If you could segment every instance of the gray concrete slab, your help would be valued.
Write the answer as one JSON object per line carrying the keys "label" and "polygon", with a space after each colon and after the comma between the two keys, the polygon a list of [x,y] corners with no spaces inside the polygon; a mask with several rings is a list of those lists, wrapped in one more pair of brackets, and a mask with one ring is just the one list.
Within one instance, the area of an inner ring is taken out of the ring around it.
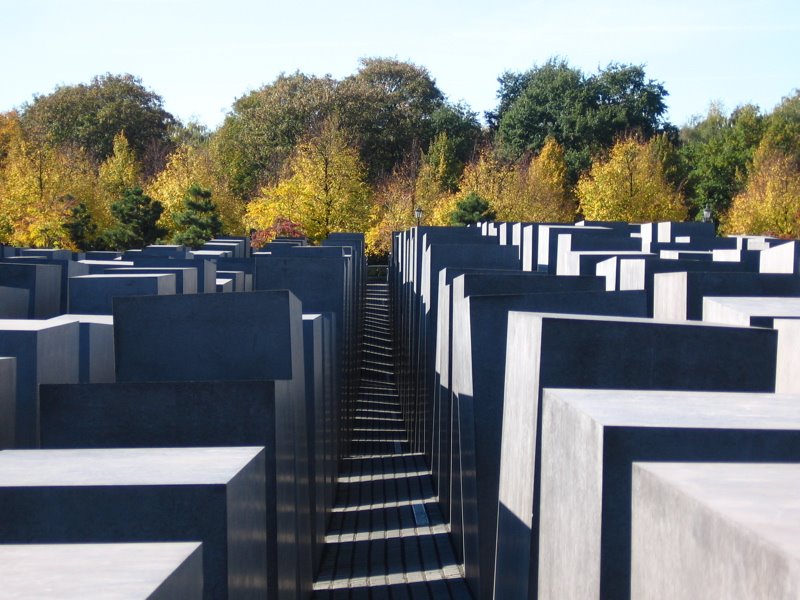
{"label": "gray concrete slab", "polygon": [[641,389],[773,392],[777,335],[775,330],[682,323],[664,323],[646,319],[626,319],[611,317],[570,316],[512,312],[509,316],[501,455],[496,580],[503,585],[494,591],[498,598],[528,598],[536,588],[539,551],[539,487],[541,428],[541,389],[546,388]]}
{"label": "gray concrete slab", "polygon": [[201,541],[203,546],[204,598],[264,598],[266,593],[266,562],[263,471],[264,448],[241,447],[237,448],[189,448],[90,450],[45,450],[5,451],[0,454],[0,504],[4,518],[0,523],[0,541],[10,544],[33,543],[95,543],[161,541]]}
{"label": "gray concrete slab", "polygon": [[175,294],[193,294],[198,292],[197,267],[115,267],[106,270],[106,274],[134,274],[151,273],[155,274],[164,273],[173,273],[176,278]]}
{"label": "gray concrete slab", "polygon": [[176,276],[172,273],[162,273],[160,274],[101,274],[87,275],[69,278],[69,312],[73,314],[97,314],[108,315],[112,314],[113,298],[128,296],[174,295],[176,290]]}
{"label": "gray concrete slab", "polygon": [[13,448],[15,443],[16,415],[17,394],[16,393],[16,357],[0,357],[0,449]]}
{"label": "gray concrete slab", "polygon": [[776,384],[775,391],[779,393],[800,393],[800,319],[792,318],[775,318],[772,325],[778,332],[778,343],[776,373]]}
{"label": "gray concrete slab", "polygon": [[662,320],[701,320],[703,311],[703,297],[708,296],[724,297],[729,296],[780,297],[800,296],[800,279],[791,275],[746,273],[674,272],[656,274],[654,278],[654,308],[653,317]]}
{"label": "gray concrete slab", "polygon": [[579,597],[628,598],[630,591],[631,523],[631,468],[633,461],[800,462],[800,396],[752,394],[694,393],[604,390],[545,390],[543,406],[538,598],[545,600]]}
{"label": "gray concrete slab", "polygon": [[800,466],[772,464],[673,464],[635,463],[633,467],[633,509],[631,598],[638,600],[662,600],[691,597],[699,600],[725,598],[793,599],[800,593],[800,512],[797,501],[800,496]]}
{"label": "gray concrete slab", "polygon": [[300,302],[288,290],[245,294],[130,297],[117,298],[114,303],[114,316],[117,381],[207,381],[299,378],[302,386],[302,316]]}
{"label": "gray concrete slab", "polygon": [[722,297],[704,296],[703,301],[703,321],[707,322],[740,326],[772,327],[775,318],[800,318],[800,298],[796,297]]}
{"label": "gray concrete slab", "polygon": [[[14,288],[27,291],[27,309],[25,318],[43,319],[58,315],[60,311],[61,285],[61,266],[51,264],[32,264],[7,258],[5,262],[0,262],[0,287],[5,288]],[[23,298],[20,292],[15,293],[7,290],[4,294],[5,299],[9,302],[9,309],[0,307],[0,317],[5,318],[15,318],[11,315],[19,314]]]}
{"label": "gray concrete slab", "polygon": [[[580,314],[604,314],[620,316],[643,317],[646,312],[646,300],[642,292],[581,292],[554,294],[464,295],[465,274],[453,280],[453,313],[452,407],[450,411],[455,417],[448,429],[455,438],[450,445],[460,449],[451,468],[450,491],[451,503],[450,512],[456,524],[452,531],[462,538],[455,540],[456,548],[463,548],[466,578],[477,598],[492,595],[494,580],[495,551],[503,410],[503,395],[509,311],[558,311]],[[503,286],[494,286],[497,292]]]}
{"label": "gray concrete slab", "polygon": [[[41,421],[41,447],[45,449],[250,446],[265,447],[264,465],[268,598],[296,598],[298,594],[298,572],[311,570],[310,558],[300,560],[297,542],[299,530],[306,531],[302,519],[308,520],[308,484],[299,477],[296,462],[301,462],[305,452],[294,430],[298,403],[294,403],[287,381],[226,381],[211,382],[118,383],[111,385],[43,385],[40,391]],[[308,588],[312,576],[307,573],[301,583]],[[298,545],[307,551],[308,542]]]}
{"label": "gray concrete slab", "polygon": [[91,315],[69,314],[51,318],[47,321],[52,324],[73,323],[79,323],[79,383],[110,383],[115,381],[113,317],[109,315]]}
{"label": "gray concrete slab", "polygon": [[33,448],[37,445],[39,420],[38,385],[44,383],[77,383],[79,379],[79,323],[67,323],[55,324],[42,320],[0,320],[0,355],[16,357],[16,396],[14,446],[20,448]]}
{"label": "gray concrete slab", "polygon": [[200,600],[203,596],[202,545],[198,542],[160,543],[96,544],[44,544],[0,545],[0,578],[3,582],[3,593],[6,597],[22,600],[140,600],[165,600],[179,598]]}

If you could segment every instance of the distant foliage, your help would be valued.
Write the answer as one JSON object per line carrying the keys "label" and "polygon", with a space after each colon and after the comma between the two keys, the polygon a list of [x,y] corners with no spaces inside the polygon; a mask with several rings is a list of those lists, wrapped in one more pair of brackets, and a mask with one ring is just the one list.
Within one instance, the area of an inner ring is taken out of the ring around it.
{"label": "distant foliage", "polygon": [[278,216],[270,227],[255,231],[251,234],[251,247],[258,249],[262,248],[268,243],[278,237],[285,238],[305,238],[305,233],[300,224],[282,216]]}
{"label": "distant foliage", "polygon": [[455,209],[450,216],[450,224],[455,226],[464,225],[469,225],[486,221],[492,221],[496,218],[496,214],[490,207],[489,203],[475,193],[470,193],[456,203]]}
{"label": "distant foliage", "polygon": [[154,200],[145,194],[141,188],[136,187],[124,191],[123,197],[111,205],[111,212],[116,221],[116,225],[105,232],[104,241],[110,248],[119,250],[139,248],[156,243],[167,231],[157,224],[163,210],[161,203]]}
{"label": "distant foliage", "polygon": [[96,249],[98,242],[97,238],[98,228],[92,217],[87,205],[83,202],[78,202],[69,210],[69,219],[62,225],[74,247],[80,251],[86,251]]}
{"label": "distant foliage", "polygon": [[175,214],[176,233],[173,237],[173,243],[196,249],[200,248],[206,242],[222,234],[222,222],[219,216],[216,206],[212,200],[212,191],[193,184],[187,191],[183,204],[183,210]]}
{"label": "distant foliage", "polygon": [[245,221],[249,228],[259,230],[271,226],[279,216],[284,216],[300,224],[311,240],[322,241],[333,231],[366,231],[369,227],[372,210],[369,186],[364,182],[365,173],[357,151],[348,141],[345,134],[336,120],[332,118],[323,125],[320,132],[299,144],[294,154],[287,165],[287,176],[276,185],[263,188],[259,196],[248,205]]}
{"label": "distant foliage", "polygon": [[682,197],[667,181],[654,142],[641,142],[634,138],[628,138],[620,141],[614,146],[607,160],[595,162],[590,172],[579,180],[577,188],[580,210],[586,219],[601,221],[620,221],[637,223],[656,221],[683,221],[687,214]]}
{"label": "distant foliage", "polygon": [[742,234],[767,235],[782,238],[800,238],[800,170],[793,157],[771,146],[770,142],[765,140],[757,151],[749,180],[743,192],[735,197],[730,210],[722,221],[722,229],[727,234]]}

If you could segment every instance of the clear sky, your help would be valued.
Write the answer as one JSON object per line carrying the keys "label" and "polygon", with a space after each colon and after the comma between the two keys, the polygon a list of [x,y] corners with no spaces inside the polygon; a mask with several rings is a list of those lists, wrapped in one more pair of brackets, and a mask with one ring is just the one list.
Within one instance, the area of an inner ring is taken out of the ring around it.
{"label": "clear sky", "polygon": [[589,73],[613,61],[645,65],[647,76],[663,83],[669,92],[669,120],[681,126],[693,115],[705,113],[711,101],[721,101],[727,110],[751,101],[768,111],[800,85],[800,0],[670,0],[543,1],[499,0],[406,0],[391,2],[356,0],[50,0],[0,0],[0,111],[18,107],[36,94],[50,93],[57,85],[87,82],[95,75],[106,73],[133,73],[164,99],[166,109],[184,121],[193,118],[213,128],[221,122],[235,98],[272,81],[279,73],[297,71],[340,78],[357,71],[359,57],[382,56],[408,60],[427,67],[443,92],[453,101],[463,100],[481,114],[496,105],[497,76],[506,70],[523,71],[556,55]]}

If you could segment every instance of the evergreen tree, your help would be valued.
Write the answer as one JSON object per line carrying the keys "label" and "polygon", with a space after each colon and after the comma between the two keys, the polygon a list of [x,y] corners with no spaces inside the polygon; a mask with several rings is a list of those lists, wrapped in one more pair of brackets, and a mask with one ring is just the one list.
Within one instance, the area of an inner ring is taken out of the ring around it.
{"label": "evergreen tree", "polygon": [[200,247],[209,240],[219,235],[222,230],[222,222],[218,214],[217,208],[211,198],[212,194],[210,190],[201,187],[195,184],[189,188],[183,202],[184,210],[175,214],[174,220],[178,230],[173,238],[173,243],[180,244],[196,249]]}
{"label": "evergreen tree", "polygon": [[92,218],[91,214],[85,202],[80,202],[71,208],[69,220],[64,223],[62,227],[67,233],[69,238],[78,250],[83,251],[92,250],[95,246],[98,227]]}
{"label": "evergreen tree", "polygon": [[451,225],[467,225],[474,224],[481,221],[492,221],[496,218],[496,214],[490,207],[489,203],[474,192],[469,194],[457,203],[455,210],[451,213],[450,218]]}
{"label": "evergreen tree", "polygon": [[116,249],[140,248],[154,243],[167,232],[161,227],[157,223],[163,211],[161,203],[147,196],[139,186],[125,190],[122,198],[112,204],[111,209],[112,214],[118,222],[116,226],[106,232],[105,239],[109,246]]}

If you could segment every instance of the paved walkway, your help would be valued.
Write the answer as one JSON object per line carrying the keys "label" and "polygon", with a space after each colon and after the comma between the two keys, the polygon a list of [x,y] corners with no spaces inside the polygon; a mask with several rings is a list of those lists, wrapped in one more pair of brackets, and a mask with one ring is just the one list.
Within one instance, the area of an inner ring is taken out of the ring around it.
{"label": "paved walkway", "polygon": [[421,454],[410,454],[393,376],[391,336],[388,313],[388,292],[386,284],[369,284],[367,292],[362,377],[356,413],[351,454],[342,461],[337,489],[337,498],[324,549],[321,568],[314,585],[314,599],[406,599],[411,600],[440,599],[471,599],[470,594],[455,559],[447,528],[443,521],[433,490],[431,475]]}

